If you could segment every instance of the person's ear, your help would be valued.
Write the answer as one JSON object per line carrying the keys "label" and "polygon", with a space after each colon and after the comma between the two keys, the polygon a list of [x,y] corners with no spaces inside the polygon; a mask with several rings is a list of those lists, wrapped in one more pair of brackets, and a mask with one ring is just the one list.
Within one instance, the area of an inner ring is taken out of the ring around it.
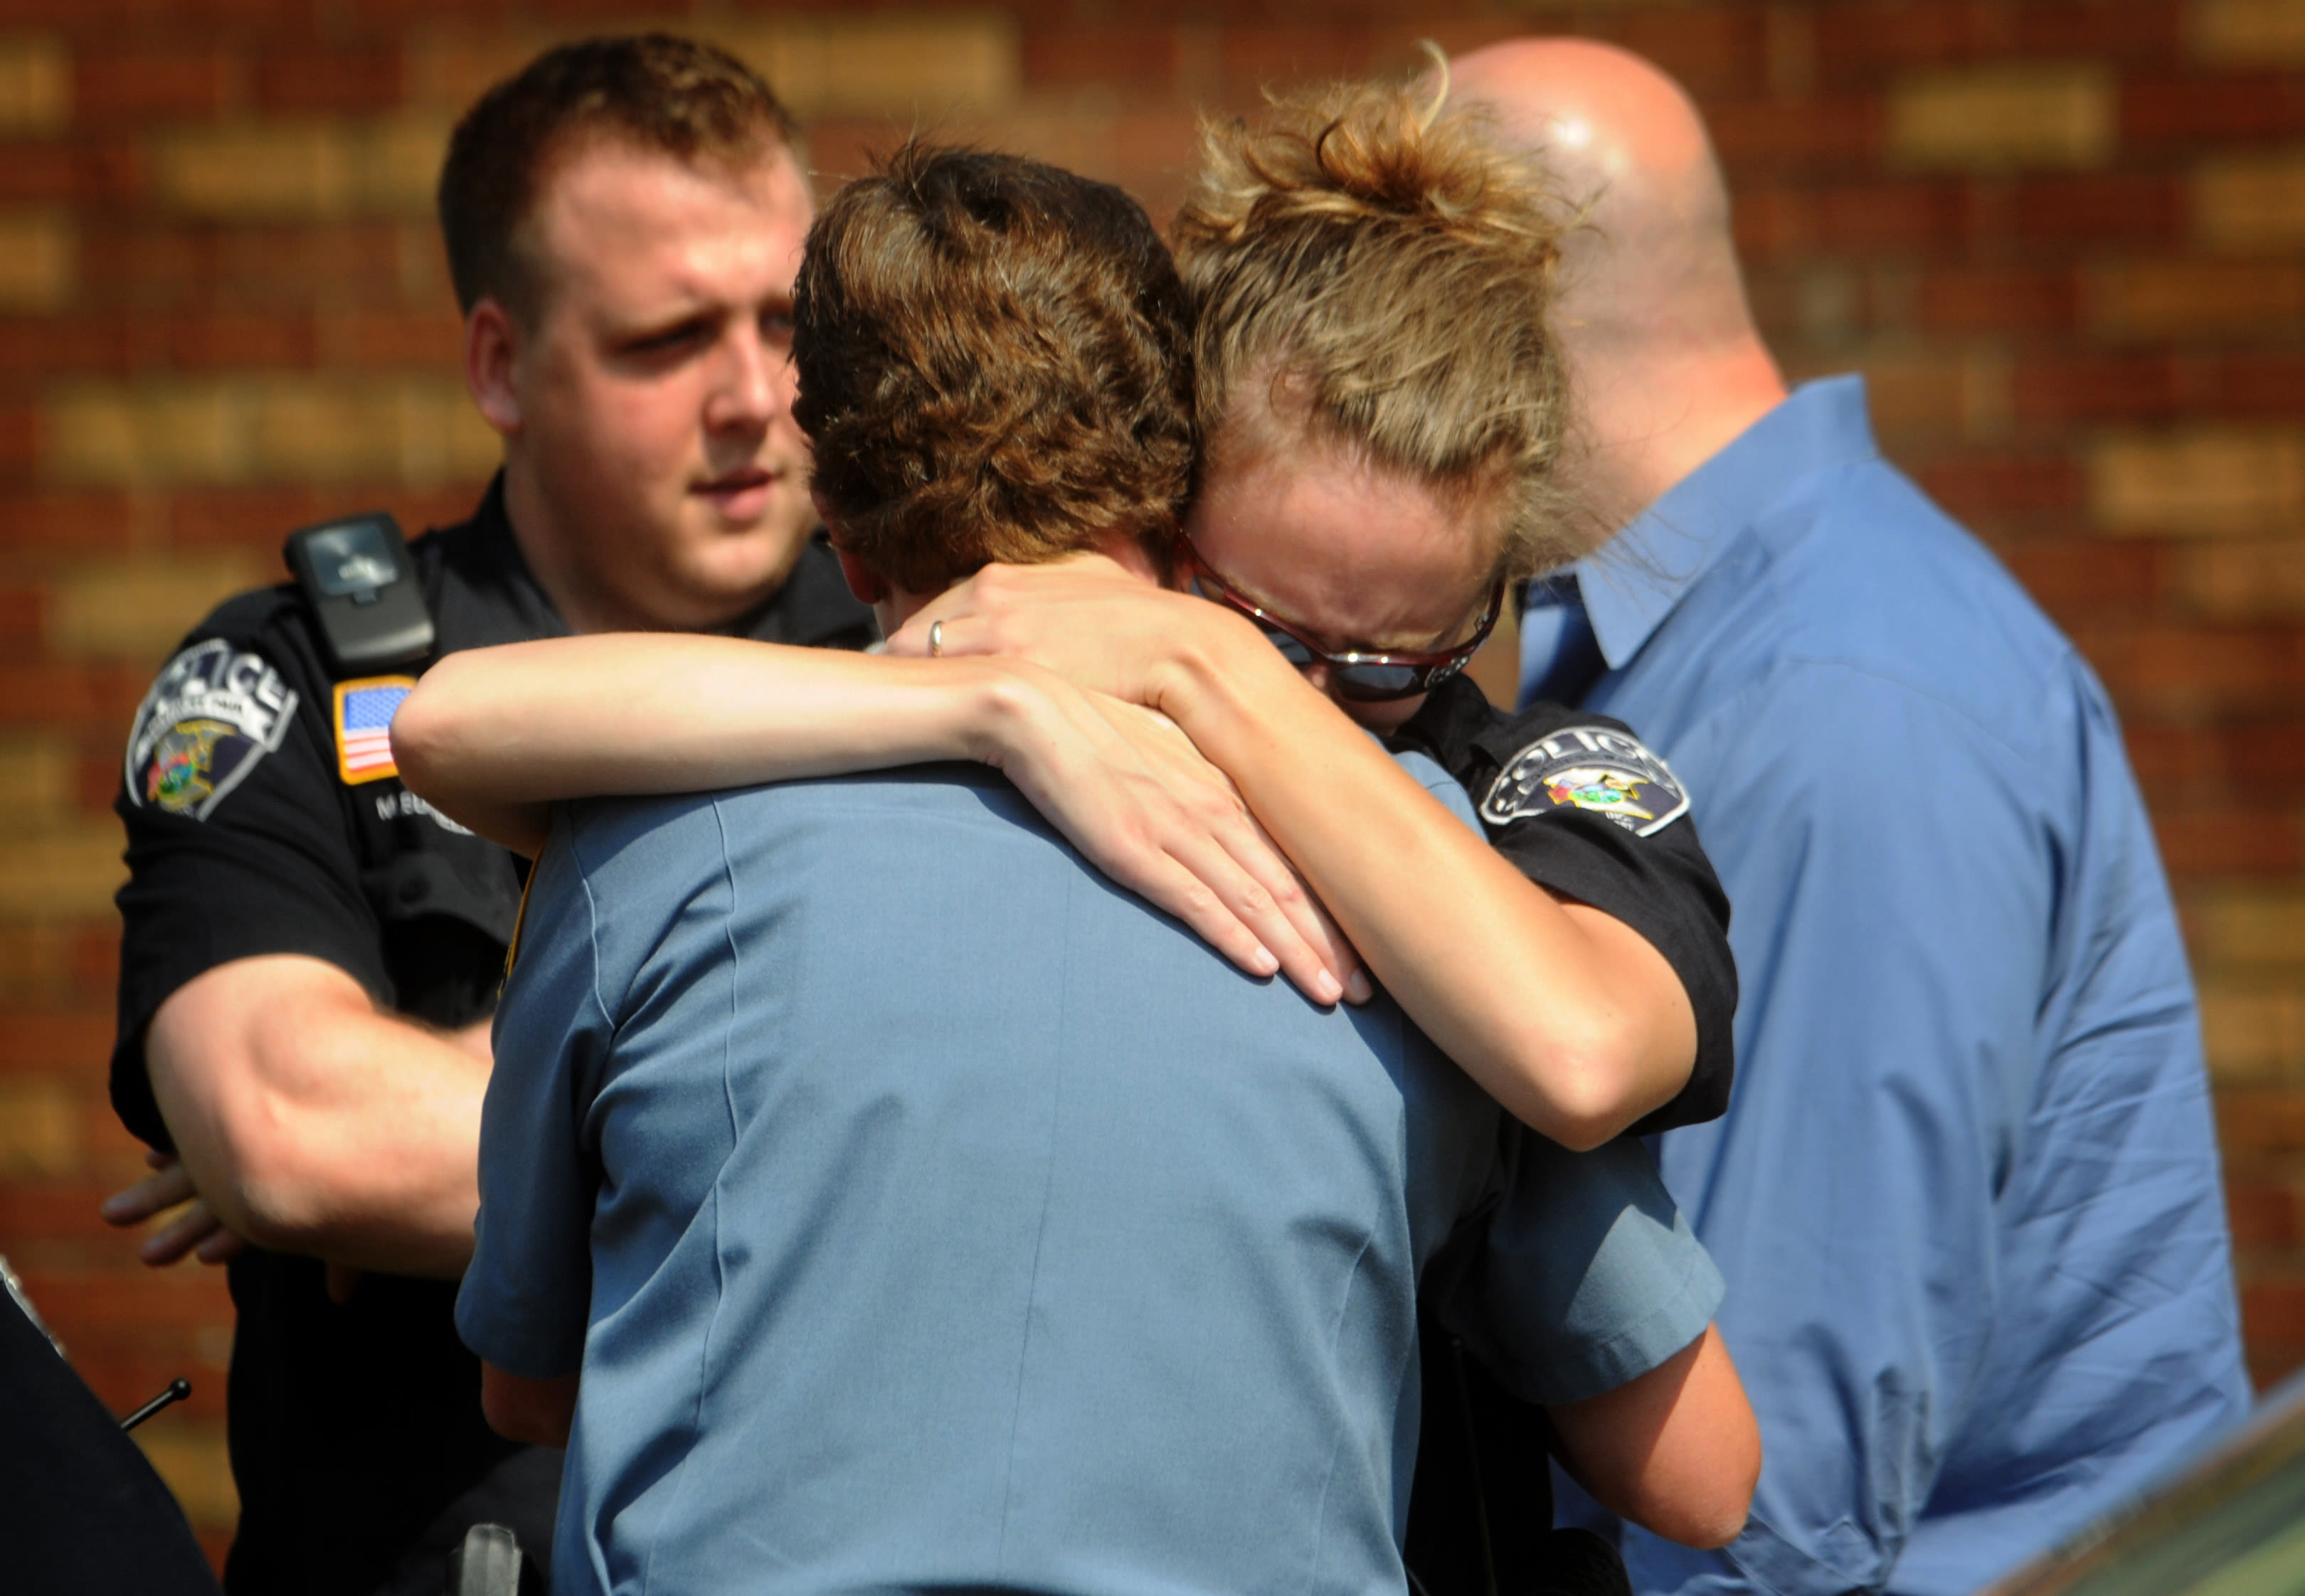
{"label": "person's ear", "polygon": [[520,351],[520,334],[509,312],[493,297],[481,298],[465,319],[464,369],[469,395],[485,420],[502,436],[512,437],[522,429],[524,418],[514,371]]}
{"label": "person's ear", "polygon": [[859,602],[868,606],[878,606],[889,597],[889,590],[887,582],[856,556],[835,544],[835,552],[838,559],[847,585],[852,594]]}

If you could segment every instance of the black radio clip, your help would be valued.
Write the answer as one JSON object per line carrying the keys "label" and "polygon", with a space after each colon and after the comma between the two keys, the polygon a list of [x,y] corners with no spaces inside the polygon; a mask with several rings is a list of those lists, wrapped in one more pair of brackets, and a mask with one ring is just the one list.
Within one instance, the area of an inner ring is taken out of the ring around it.
{"label": "black radio clip", "polygon": [[433,650],[436,632],[399,524],[389,513],[373,512],[298,530],[287,538],[283,555],[315,616],[339,672],[353,675],[420,660]]}

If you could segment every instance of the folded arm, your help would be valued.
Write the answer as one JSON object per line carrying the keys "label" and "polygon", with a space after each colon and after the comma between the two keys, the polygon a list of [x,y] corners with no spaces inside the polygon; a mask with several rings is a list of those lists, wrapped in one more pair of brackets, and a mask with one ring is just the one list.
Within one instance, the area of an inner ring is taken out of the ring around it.
{"label": "folded arm", "polygon": [[456,1278],[471,1253],[480,1108],[489,1072],[485,1026],[444,1034],[378,1010],[357,981],[330,964],[301,955],[267,955],[231,961],[189,981],[160,1005],[148,1031],[145,1052],[154,1093],[192,1188],[224,1227],[261,1246],[363,1269],[446,1278]]}

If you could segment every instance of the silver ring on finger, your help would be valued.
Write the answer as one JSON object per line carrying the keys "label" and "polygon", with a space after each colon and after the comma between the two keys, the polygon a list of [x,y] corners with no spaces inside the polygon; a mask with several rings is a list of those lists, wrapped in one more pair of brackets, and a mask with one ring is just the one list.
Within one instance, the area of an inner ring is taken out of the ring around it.
{"label": "silver ring on finger", "polygon": [[942,638],[943,621],[940,619],[931,623],[928,632],[928,650],[931,658],[941,657],[943,646]]}

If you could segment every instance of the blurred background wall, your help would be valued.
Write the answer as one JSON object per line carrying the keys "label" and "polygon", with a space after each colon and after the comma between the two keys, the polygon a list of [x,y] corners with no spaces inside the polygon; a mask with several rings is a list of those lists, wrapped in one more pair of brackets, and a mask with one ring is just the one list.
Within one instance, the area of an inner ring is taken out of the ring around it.
{"label": "blurred background wall", "polygon": [[234,1515],[221,1429],[231,1308],[217,1271],[146,1272],[94,1210],[141,1164],[106,1104],[120,841],[109,812],[126,725],[153,668],[217,597],[277,576],[283,533],[330,513],[386,505],[413,531],[465,514],[496,454],[458,379],[459,332],[427,202],[446,131],[458,107],[542,44],[578,33],[655,24],[717,37],[753,60],[813,125],[812,160],[827,189],[923,121],[1124,183],[1164,219],[1183,189],[1197,114],[1251,106],[1262,83],[1410,65],[1420,34],[1458,49],[1518,31],[1579,31],[1623,41],[1675,72],[1705,107],[1730,172],[1762,325],[1793,372],[1867,371],[1886,451],[1997,548],[2110,683],[2176,885],[2203,990],[2253,1363],[2262,1382],[2305,1362],[2305,0],[1697,0],[1552,4],[1544,0],[1045,0],[1006,9],[571,0],[0,0],[0,1241],[82,1371],[119,1411],[188,1372],[198,1395],[139,1433],[214,1549]]}

